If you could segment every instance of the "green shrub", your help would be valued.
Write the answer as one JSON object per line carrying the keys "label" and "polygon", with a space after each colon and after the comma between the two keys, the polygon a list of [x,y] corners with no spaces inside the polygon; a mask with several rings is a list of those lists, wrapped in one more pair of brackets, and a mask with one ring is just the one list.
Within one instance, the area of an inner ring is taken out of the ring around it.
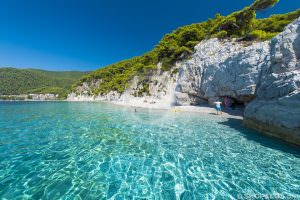
{"label": "green shrub", "polygon": [[227,38],[227,31],[223,30],[219,32],[212,35],[212,38],[217,38],[222,39]]}
{"label": "green shrub", "polygon": [[181,46],[185,46],[188,42],[195,41],[200,41],[204,39],[205,33],[201,30],[199,30],[195,27],[191,27],[193,28],[186,28],[181,31],[178,36],[178,45]]}
{"label": "green shrub", "polygon": [[250,37],[254,38],[252,39],[260,40],[265,41],[263,40],[268,40],[272,38],[279,33],[274,33],[266,32],[262,30],[255,30],[250,33]]}
{"label": "green shrub", "polygon": [[195,46],[200,42],[198,41],[189,41],[188,43],[187,41],[186,47],[190,49],[191,50],[193,50]]}
{"label": "green shrub", "polygon": [[252,9],[257,10],[262,10],[273,6],[280,1],[278,0],[255,0],[255,1],[251,6]]}
{"label": "green shrub", "polygon": [[145,82],[142,83],[142,87],[138,92],[138,96],[143,96],[143,94],[145,94],[149,96],[150,96],[149,83]]}

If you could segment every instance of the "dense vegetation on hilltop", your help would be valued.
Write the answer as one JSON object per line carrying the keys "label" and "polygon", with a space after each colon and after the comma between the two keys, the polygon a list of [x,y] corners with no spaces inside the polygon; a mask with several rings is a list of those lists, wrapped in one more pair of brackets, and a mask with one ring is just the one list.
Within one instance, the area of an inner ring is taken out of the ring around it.
{"label": "dense vegetation on hilltop", "polygon": [[158,63],[161,63],[161,71],[168,71],[173,70],[174,63],[187,58],[193,51],[195,45],[205,39],[214,38],[226,39],[229,38],[237,38],[241,41],[261,41],[268,40],[280,32],[283,31],[284,27],[300,16],[300,9],[290,13],[277,15],[273,15],[268,18],[262,19],[256,19],[256,12],[271,7],[280,0],[256,0],[253,4],[239,11],[233,13],[227,16],[222,16],[218,14],[213,18],[203,22],[181,27],[169,34],[166,34],[155,48],[151,51],[141,56],[136,57],[107,66],[91,73],[85,76],[74,86],[78,86],[85,82],[91,82],[95,80],[101,80],[100,86],[91,89],[95,95],[108,93],[110,91],[115,91],[122,93],[128,86],[133,77],[138,76],[143,85],[148,82],[147,77],[158,69]]}
{"label": "dense vegetation on hilltop", "polygon": [[47,71],[34,69],[26,69],[4,68],[0,68],[0,94],[5,95],[12,95],[34,93],[42,93],[40,94],[50,93],[59,94],[61,98],[64,98],[70,90],[73,83],[79,80],[81,76],[85,74],[85,72],[66,71],[64,72]]}

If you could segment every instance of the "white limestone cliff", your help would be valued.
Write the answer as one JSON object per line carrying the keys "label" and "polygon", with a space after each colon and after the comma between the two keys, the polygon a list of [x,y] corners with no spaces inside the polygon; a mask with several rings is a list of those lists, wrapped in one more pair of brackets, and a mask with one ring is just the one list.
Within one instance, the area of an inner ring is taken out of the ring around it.
{"label": "white limestone cliff", "polygon": [[217,39],[211,39],[200,43],[195,48],[195,52],[192,57],[192,59],[185,63],[180,70],[176,88],[176,94],[177,104],[181,105],[192,104],[197,104],[200,99],[207,100],[211,98],[225,96],[229,96],[241,102],[248,102],[254,99],[255,97],[256,86],[260,77],[260,72],[262,68],[266,67],[269,57],[269,42],[255,42],[250,45],[244,46],[248,44],[235,41],[220,41]]}
{"label": "white limestone cliff", "polygon": [[291,24],[287,26],[285,30],[271,40],[270,51],[270,63],[266,69],[262,70],[261,74],[261,78],[257,88],[256,99],[247,106],[245,110],[245,122],[246,126],[259,130],[273,136],[282,138],[288,141],[296,144],[300,144],[300,18],[299,18]]}
{"label": "white limestone cliff", "polygon": [[[175,104],[174,93],[176,84],[177,75],[169,72],[161,72],[159,69],[156,73],[148,77],[149,81],[149,94],[144,93],[137,95],[136,94],[142,86],[139,82],[139,77],[135,77],[132,81],[128,89],[122,94],[112,91],[107,94],[103,95],[90,95],[93,88],[96,82],[98,83],[101,81],[96,81],[91,84],[84,83],[76,88],[76,93],[72,93],[68,95],[68,101],[108,101],[116,104],[123,105],[138,107],[157,108],[162,109],[171,108]],[[175,67],[179,67],[179,65]]]}

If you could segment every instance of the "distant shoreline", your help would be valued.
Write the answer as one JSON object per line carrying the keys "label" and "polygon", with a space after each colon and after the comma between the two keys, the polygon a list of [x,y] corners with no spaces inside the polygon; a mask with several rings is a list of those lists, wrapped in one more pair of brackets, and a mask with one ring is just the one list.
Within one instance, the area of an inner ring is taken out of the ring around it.
{"label": "distant shoreline", "polygon": [[69,100],[29,100],[31,99],[25,100],[4,100],[0,99],[0,102],[52,102],[50,101],[56,102],[65,101],[65,102]]}

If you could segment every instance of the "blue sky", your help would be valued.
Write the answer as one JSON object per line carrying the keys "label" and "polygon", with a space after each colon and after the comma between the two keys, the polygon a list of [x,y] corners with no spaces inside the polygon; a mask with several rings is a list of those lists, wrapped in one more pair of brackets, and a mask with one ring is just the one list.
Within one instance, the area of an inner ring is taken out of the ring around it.
{"label": "blue sky", "polygon": [[[251,4],[253,0],[225,0],[221,1],[215,0],[42,0],[0,0],[0,67],[38,68],[50,70],[93,70],[112,63],[145,53],[153,48],[165,34],[180,26],[202,21],[212,17],[217,13],[225,15]],[[274,13],[283,13],[300,8],[300,0],[282,0],[275,7],[259,14],[260,18]]]}

